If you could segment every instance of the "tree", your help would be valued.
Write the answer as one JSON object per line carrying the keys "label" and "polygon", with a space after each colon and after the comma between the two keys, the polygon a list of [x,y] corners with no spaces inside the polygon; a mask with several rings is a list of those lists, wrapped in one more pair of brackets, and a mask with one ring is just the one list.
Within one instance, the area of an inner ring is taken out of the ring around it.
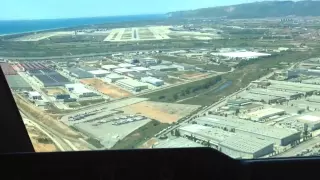
{"label": "tree", "polygon": [[174,94],[173,97],[174,100],[177,100],[179,98],[178,94]]}
{"label": "tree", "polygon": [[175,132],[175,136],[180,137],[180,133],[176,128]]}

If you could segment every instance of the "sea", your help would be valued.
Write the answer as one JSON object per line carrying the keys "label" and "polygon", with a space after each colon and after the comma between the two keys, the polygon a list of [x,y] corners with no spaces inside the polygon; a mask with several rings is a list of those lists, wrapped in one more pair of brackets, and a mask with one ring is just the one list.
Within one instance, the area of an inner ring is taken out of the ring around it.
{"label": "sea", "polygon": [[124,22],[136,21],[147,20],[158,20],[166,18],[166,16],[161,14],[154,14],[150,15],[139,15],[123,16],[101,17],[79,18],[59,19],[37,20],[0,20],[0,35],[16,34],[37,31],[56,29],[63,28],[68,28],[88,25],[101,24],[105,23]]}

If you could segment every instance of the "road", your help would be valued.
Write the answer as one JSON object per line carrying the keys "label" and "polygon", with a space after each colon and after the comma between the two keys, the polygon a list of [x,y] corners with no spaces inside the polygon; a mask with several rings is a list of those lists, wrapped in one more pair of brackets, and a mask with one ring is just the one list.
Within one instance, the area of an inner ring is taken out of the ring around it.
{"label": "road", "polygon": [[293,148],[292,148],[285,152],[272,157],[289,157],[296,156],[296,154],[300,153],[304,150],[313,146],[320,142],[320,137],[314,137],[314,138],[305,142],[304,142]]}
{"label": "road", "polygon": [[[158,49],[143,50],[139,50],[131,51],[133,50],[127,51],[117,51],[102,53],[90,53],[86,54],[70,55],[55,56],[37,57],[0,57],[4,59],[25,60],[51,60],[58,59],[71,60],[74,58],[92,57],[97,56],[103,56],[115,54],[120,53],[128,53],[143,52],[147,52],[156,50],[161,51],[172,51],[172,48],[156,48]],[[185,49],[191,50],[202,49],[200,48],[174,48],[174,50],[187,50]]]}
{"label": "road", "polygon": [[47,126],[40,122],[29,117],[24,112],[20,110],[20,112],[22,116],[24,121],[26,121],[31,124],[47,136],[49,137],[58,149],[60,151],[70,151],[74,150],[70,145],[65,142],[64,141],[59,135],[55,135],[55,133],[52,133],[52,129],[51,131]]}

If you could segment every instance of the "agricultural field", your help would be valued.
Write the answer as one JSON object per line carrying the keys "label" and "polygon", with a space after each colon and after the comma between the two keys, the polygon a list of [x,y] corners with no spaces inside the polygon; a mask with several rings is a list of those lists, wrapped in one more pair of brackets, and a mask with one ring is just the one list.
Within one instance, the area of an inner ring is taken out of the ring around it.
{"label": "agricultural field", "polygon": [[192,112],[199,108],[201,106],[193,105],[179,104],[165,103],[148,101],[144,101],[139,103],[128,106],[121,109],[122,110],[126,113],[135,114],[141,114],[151,119],[157,120],[158,121],[162,123],[168,123],[170,124],[176,122],[180,119],[188,115]]}
{"label": "agricultural field", "polygon": [[93,78],[89,79],[85,79],[81,80],[81,83],[92,86],[93,87],[100,92],[111,97],[112,98],[122,98],[131,96],[132,94],[127,91],[124,90],[120,88],[110,84],[106,83],[99,79]]}

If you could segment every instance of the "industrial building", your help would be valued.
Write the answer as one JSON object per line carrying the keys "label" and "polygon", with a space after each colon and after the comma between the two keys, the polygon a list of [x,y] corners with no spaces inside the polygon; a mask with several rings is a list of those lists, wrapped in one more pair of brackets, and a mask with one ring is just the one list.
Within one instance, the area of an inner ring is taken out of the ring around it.
{"label": "industrial building", "polygon": [[112,83],[122,79],[124,79],[124,77],[120,75],[113,73],[108,75],[104,78],[104,80],[105,82]]}
{"label": "industrial building", "polygon": [[196,124],[189,124],[191,125],[184,126],[179,128],[180,136],[187,138],[195,138],[202,141],[208,142],[212,145],[216,146],[217,149],[220,143],[225,140],[225,139],[235,135],[235,133],[230,132],[217,128],[213,128]]}
{"label": "industrial building", "polygon": [[68,71],[69,75],[75,77],[79,79],[92,78],[94,77],[93,74],[89,73],[86,71],[82,69],[78,68],[69,68],[68,70],[67,68],[67,73]]}
{"label": "industrial building", "polygon": [[304,115],[300,115],[289,117],[281,121],[279,124],[280,125],[287,128],[297,129],[297,130],[302,132],[306,130],[311,131],[312,131],[316,130],[320,128],[320,117],[316,115],[308,114]]}
{"label": "industrial building", "polygon": [[142,80],[140,81],[151,84],[155,86],[160,86],[164,85],[164,81],[153,77],[144,77],[140,79]]}
{"label": "industrial building", "polygon": [[243,106],[247,105],[252,104],[251,100],[245,99],[231,99],[227,101],[227,105],[230,106]]}
{"label": "industrial building", "polygon": [[257,158],[270,154],[274,152],[273,146],[273,142],[268,141],[249,136],[237,135],[236,136],[232,136],[228,138],[227,138],[219,144],[219,151],[229,156],[235,158],[239,158],[237,157],[248,159]]}
{"label": "industrial building", "polygon": [[110,74],[110,72],[109,71],[98,69],[100,70],[89,71],[87,71],[95,77],[104,77],[108,74]]}
{"label": "industrial building", "polygon": [[148,86],[146,84],[139,82],[135,80],[129,79],[122,79],[124,80],[119,80],[115,83],[121,87],[125,88],[125,89],[133,91],[138,92],[145,89],[148,89]]}
{"label": "industrial building", "polygon": [[133,67],[129,69],[133,70],[137,72],[144,73],[146,73],[147,71],[151,71],[150,70],[149,68],[141,67]]}
{"label": "industrial building", "polygon": [[299,98],[303,96],[303,94],[301,93],[295,92],[291,92],[279,91],[267,89],[258,88],[254,88],[247,91],[253,94],[268,95],[269,95],[281,97],[288,99],[286,100],[291,100]]}
{"label": "industrial building", "polygon": [[269,104],[280,103],[285,101],[287,100],[283,97],[274,96],[270,95],[265,95],[255,94],[244,92],[245,93],[240,93],[242,94],[237,96],[240,97],[244,99],[250,100],[258,102],[263,102]]}
{"label": "industrial building", "polygon": [[142,78],[147,77],[147,75],[142,73],[136,72],[131,72],[127,73],[127,76],[135,79],[140,80]]}
{"label": "industrial building", "polygon": [[278,145],[286,146],[287,145],[300,140],[300,136],[301,132],[299,132],[293,129],[280,128],[258,123],[249,123],[235,128],[235,132],[239,134],[243,134],[245,135],[252,136],[269,141],[270,141]]}
{"label": "industrial building", "polygon": [[130,72],[134,72],[134,70],[126,68],[120,68],[112,70],[116,73],[123,75],[124,75]]}
{"label": "industrial building", "polygon": [[135,65],[127,63],[121,63],[117,65],[121,68],[128,68],[135,67]]}
{"label": "industrial building", "polygon": [[155,71],[149,71],[145,73],[148,74],[146,75],[157,78],[158,79],[163,79],[168,77],[166,73],[165,72]]}
{"label": "industrial building", "polygon": [[284,110],[275,108],[267,108],[259,110],[252,112],[251,112],[245,115],[245,118],[253,121],[260,122],[265,122],[268,118],[273,117],[277,115],[284,115],[286,112]]}
{"label": "industrial building", "polygon": [[195,66],[190,65],[186,64],[173,64],[172,67],[174,67],[178,69],[180,71],[190,71],[195,69]]}
{"label": "industrial building", "polygon": [[107,71],[111,71],[120,67],[116,66],[117,65],[104,65],[102,66],[101,67],[101,68],[107,70]]}
{"label": "industrial building", "polygon": [[47,69],[48,70],[35,70],[38,72],[30,72],[28,73],[32,73],[35,78],[35,80],[41,85],[39,86],[46,87],[59,86],[63,86],[66,84],[70,83],[70,81],[68,79],[57,72],[56,71]]}
{"label": "industrial building", "polygon": [[300,132],[292,129],[288,129],[280,128],[259,123],[256,123],[248,121],[235,118],[231,118],[213,115],[210,115],[205,117],[201,117],[194,120],[194,122],[201,125],[208,126],[216,128],[221,128],[238,134],[242,134],[259,138],[269,141],[279,145],[287,145],[293,142],[300,140]]}
{"label": "industrial building", "polygon": [[298,121],[304,124],[306,124],[311,131],[316,130],[320,128],[320,116],[313,115],[309,114],[305,115],[302,115],[296,119],[298,120]]}
{"label": "industrial building", "polygon": [[150,66],[149,68],[153,70],[160,71],[177,71],[177,68],[175,67],[163,65],[158,65],[156,66]]}
{"label": "industrial building", "polygon": [[156,59],[152,58],[144,58],[139,60],[140,64],[147,67],[152,66],[154,66],[158,64],[160,62]]}
{"label": "industrial building", "polygon": [[28,98],[32,100],[41,100],[42,98],[41,99],[41,94],[39,92],[35,91],[32,91],[28,92]]}
{"label": "industrial building", "polygon": [[69,92],[75,94],[78,98],[91,97],[98,96],[98,94],[86,88],[83,84],[78,83],[76,84],[66,84],[65,87]]}
{"label": "industrial building", "polygon": [[273,90],[281,91],[292,92],[296,92],[301,93],[306,96],[309,95],[311,95],[315,93],[317,91],[313,88],[303,87],[303,85],[300,87],[294,86],[290,86],[282,85],[270,84],[272,85],[268,86],[268,89]]}
{"label": "industrial building", "polygon": [[307,88],[314,91],[319,91],[320,87],[320,85],[310,84],[299,83],[284,81],[269,80],[267,81],[271,83],[271,85],[277,85],[281,87],[289,86],[289,87],[293,86],[297,88],[301,88],[302,89]]}
{"label": "industrial building", "polygon": [[11,89],[15,91],[28,91],[32,90],[32,87],[19,75],[7,75],[5,76],[8,84],[10,88]]}
{"label": "industrial building", "polygon": [[169,139],[163,140],[156,143],[151,147],[154,148],[187,148],[200,147],[204,147],[204,146],[200,144],[190,140],[184,138],[178,137],[179,138]]}

